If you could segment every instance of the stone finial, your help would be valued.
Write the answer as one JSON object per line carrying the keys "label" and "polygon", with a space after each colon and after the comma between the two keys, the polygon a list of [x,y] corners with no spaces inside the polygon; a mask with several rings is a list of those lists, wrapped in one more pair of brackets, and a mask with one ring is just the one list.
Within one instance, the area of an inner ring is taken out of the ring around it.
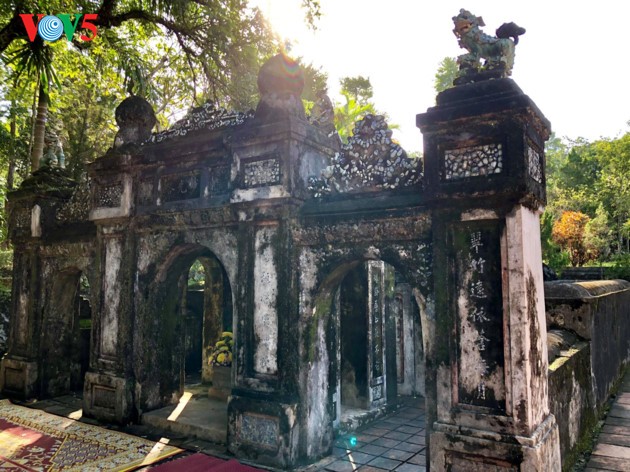
{"label": "stone finial", "polygon": [[258,87],[261,97],[256,112],[256,118],[271,118],[292,115],[304,118],[305,114],[301,98],[301,94],[304,88],[304,74],[296,61],[281,53],[271,58],[261,67],[258,77]]}
{"label": "stone finial", "polygon": [[121,102],[121,103],[116,109],[115,116],[119,129],[114,142],[114,148],[118,148],[123,145],[132,143],[141,144],[150,138],[152,129],[155,125],[157,121],[155,114],[151,105],[143,98],[136,96],[130,96]]}
{"label": "stone finial", "polygon": [[316,100],[311,111],[311,122],[328,132],[331,132],[335,130],[334,121],[334,108],[331,100],[325,90],[319,90],[316,95]]}

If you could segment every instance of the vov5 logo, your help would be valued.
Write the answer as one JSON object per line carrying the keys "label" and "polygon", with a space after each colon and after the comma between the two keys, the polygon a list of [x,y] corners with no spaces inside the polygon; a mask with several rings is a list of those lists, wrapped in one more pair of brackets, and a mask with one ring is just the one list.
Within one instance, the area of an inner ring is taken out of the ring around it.
{"label": "vov5 logo", "polygon": [[[34,42],[37,33],[43,40],[50,41],[56,41],[65,33],[67,40],[71,41],[82,17],[81,29],[85,29],[93,33],[91,36],[81,34],[80,39],[84,41],[91,41],[98,35],[97,26],[89,21],[98,19],[98,14],[76,14],[63,14],[51,15],[37,14],[37,23],[34,22],[33,14],[20,14],[30,41]],[[74,15],[74,22],[70,19]]]}

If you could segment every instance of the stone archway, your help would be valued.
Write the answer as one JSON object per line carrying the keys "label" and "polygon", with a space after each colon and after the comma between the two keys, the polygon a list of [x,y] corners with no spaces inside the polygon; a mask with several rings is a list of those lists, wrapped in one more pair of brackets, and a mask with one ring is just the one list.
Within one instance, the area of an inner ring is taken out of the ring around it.
{"label": "stone archway", "polygon": [[42,358],[46,360],[41,364],[41,391],[44,396],[53,397],[82,391],[85,375],[89,366],[89,358],[91,350],[92,312],[89,293],[90,287],[86,275],[78,268],[69,268],[59,271],[54,277],[44,317],[44,328],[42,332]]}
{"label": "stone archway", "polygon": [[[214,253],[204,246],[196,245],[183,245],[173,249],[159,269],[150,290],[147,302],[141,311],[141,321],[146,329],[142,329],[137,332],[148,348],[137,351],[142,359],[136,366],[146,367],[136,373],[139,382],[142,386],[142,394],[138,399],[140,411],[148,411],[177,401],[183,393],[186,377],[187,358],[196,355],[200,356],[199,363],[193,363],[201,367],[198,379],[206,382],[210,380],[207,368],[209,351],[223,331],[232,329],[233,297],[228,276],[223,265]],[[187,326],[191,319],[188,286],[189,271],[195,260],[201,263],[205,277],[202,308],[198,325]],[[200,346],[194,348],[194,352],[187,351],[193,337],[199,335],[194,328],[201,328]]]}
{"label": "stone archway", "polygon": [[330,272],[318,288],[313,304],[316,336],[320,340],[309,355],[311,378],[317,378],[320,386],[308,395],[311,411],[330,411],[330,423],[319,432],[308,431],[315,436],[326,437],[325,429],[345,431],[356,427],[397,401],[398,395],[424,395],[425,358],[423,328],[427,323],[423,305],[417,302],[424,299],[400,270],[380,259],[364,259],[343,264]]}

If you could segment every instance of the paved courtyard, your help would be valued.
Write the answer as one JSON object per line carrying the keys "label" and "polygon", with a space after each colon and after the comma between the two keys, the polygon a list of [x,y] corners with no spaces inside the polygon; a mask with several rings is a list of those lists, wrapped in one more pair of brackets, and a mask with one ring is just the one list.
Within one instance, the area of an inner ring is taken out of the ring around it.
{"label": "paved courtyard", "polygon": [[[354,433],[341,436],[336,440],[333,455],[302,469],[302,472],[388,471],[411,472],[426,472],[425,419],[424,398],[403,398],[402,406],[395,411],[366,425]],[[625,376],[618,394],[610,410],[587,465],[583,472],[613,471],[620,472],[630,472],[630,370]],[[69,396],[38,402],[29,405],[56,414],[88,422],[93,422],[80,417],[80,398]],[[203,440],[174,435],[169,439],[169,443],[186,449],[191,452],[196,451],[228,459],[224,446]],[[131,425],[124,429],[129,433],[159,440],[161,435],[151,427],[140,425]],[[356,438],[356,444],[352,444],[352,438]],[[150,470],[149,466],[141,470]]]}
{"label": "paved courtyard", "polygon": [[[336,441],[333,455],[308,468],[309,471],[324,471],[341,472],[358,470],[366,472],[373,471],[394,470],[402,472],[423,472],[427,470],[425,466],[426,462],[424,398],[404,398],[403,406],[392,413],[365,426],[352,435],[348,434],[340,437]],[[351,445],[352,436],[356,437],[356,445]]]}

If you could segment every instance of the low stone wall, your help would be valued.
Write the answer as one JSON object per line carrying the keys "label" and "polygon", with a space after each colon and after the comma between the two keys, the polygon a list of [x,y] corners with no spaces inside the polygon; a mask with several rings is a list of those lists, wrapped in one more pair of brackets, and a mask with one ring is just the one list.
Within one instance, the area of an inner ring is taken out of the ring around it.
{"label": "low stone wall", "polygon": [[[591,373],[591,354],[590,343],[583,341],[579,341],[572,345],[560,350],[557,357],[550,359],[548,384],[550,409],[556,418],[559,430],[561,454],[563,470],[568,470],[575,462],[580,452],[585,446],[589,436],[588,432],[592,430],[598,420],[598,409],[596,408]],[[550,333],[551,338],[557,333]]]}
{"label": "low stone wall", "polygon": [[572,466],[578,454],[588,440],[589,435],[614,387],[630,358],[630,283],[622,280],[604,281],[557,281],[545,283],[545,297],[548,331],[549,375],[549,398],[551,411],[555,416],[559,427],[563,467],[563,471]]}

